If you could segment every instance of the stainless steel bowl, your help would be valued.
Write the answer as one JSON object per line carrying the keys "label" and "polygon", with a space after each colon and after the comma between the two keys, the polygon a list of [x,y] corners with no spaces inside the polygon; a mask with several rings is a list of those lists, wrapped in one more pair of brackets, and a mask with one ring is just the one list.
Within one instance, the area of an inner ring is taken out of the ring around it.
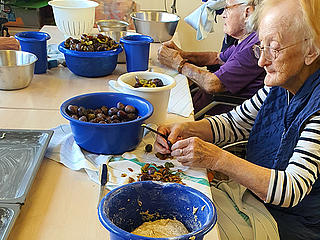
{"label": "stainless steel bowl", "polygon": [[[129,35],[135,35],[140,33],[131,32],[127,31],[108,31],[106,32],[101,32],[101,34],[105,35],[110,37],[117,42],[120,43],[120,38]],[[122,51],[118,56],[118,63],[126,63],[126,60],[125,51]]]}
{"label": "stainless steel bowl", "polygon": [[134,12],[130,15],[133,20],[136,30],[136,32],[146,35],[151,36],[154,40],[154,42],[162,42],[170,40],[173,36],[175,32],[177,26],[180,19],[180,17],[174,14],[162,11],[140,11],[138,12]]}
{"label": "stainless steel bowl", "polygon": [[100,32],[115,31],[119,32],[120,31],[126,31],[129,24],[130,23],[126,23],[128,22],[112,19],[108,19],[110,20],[100,20],[96,22],[98,29]]}
{"label": "stainless steel bowl", "polygon": [[34,54],[22,51],[8,50],[0,50],[0,90],[14,90],[24,88],[28,86],[33,78],[34,74],[34,68],[37,58]]}

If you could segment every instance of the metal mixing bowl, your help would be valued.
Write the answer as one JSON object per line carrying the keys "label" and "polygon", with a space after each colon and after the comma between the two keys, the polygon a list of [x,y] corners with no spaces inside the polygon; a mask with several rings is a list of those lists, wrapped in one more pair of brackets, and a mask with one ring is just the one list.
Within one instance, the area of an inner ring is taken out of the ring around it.
{"label": "metal mixing bowl", "polygon": [[146,35],[151,36],[154,40],[154,42],[162,42],[170,40],[173,36],[175,32],[178,23],[180,19],[180,17],[174,14],[162,11],[140,11],[138,12],[134,12],[130,15],[134,22],[135,27],[137,32]]}
{"label": "metal mixing bowl", "polygon": [[0,90],[14,90],[24,88],[28,86],[33,78],[34,74],[34,69],[37,58],[34,54],[22,51],[8,50],[0,50]]}
{"label": "metal mixing bowl", "polygon": [[107,20],[100,20],[96,22],[98,29],[100,32],[115,31],[119,32],[120,31],[126,31],[129,24],[127,22],[114,19],[111,19]]}

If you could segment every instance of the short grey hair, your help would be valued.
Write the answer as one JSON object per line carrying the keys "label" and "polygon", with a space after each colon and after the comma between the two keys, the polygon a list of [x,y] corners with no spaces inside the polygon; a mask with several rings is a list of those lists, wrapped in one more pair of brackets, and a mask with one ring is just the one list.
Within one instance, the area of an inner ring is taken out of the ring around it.
{"label": "short grey hair", "polygon": [[244,1],[239,0],[239,2],[243,2],[244,3],[248,6],[252,6],[254,10],[253,11],[248,18],[245,23],[246,24],[246,28],[247,32],[252,33],[250,32],[257,31],[258,27],[258,18],[259,6],[261,5],[262,1],[263,0],[242,0]]}

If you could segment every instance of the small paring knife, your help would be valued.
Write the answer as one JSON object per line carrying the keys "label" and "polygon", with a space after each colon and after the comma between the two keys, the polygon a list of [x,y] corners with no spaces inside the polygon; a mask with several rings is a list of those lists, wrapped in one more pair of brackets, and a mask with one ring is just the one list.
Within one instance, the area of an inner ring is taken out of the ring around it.
{"label": "small paring knife", "polygon": [[106,186],[107,180],[107,175],[108,171],[107,166],[108,165],[104,164],[102,166],[101,176],[100,187],[99,199],[98,201],[97,208],[98,208],[101,201],[104,196],[105,184]]}
{"label": "small paring knife", "polygon": [[168,140],[168,136],[165,135],[150,127],[145,124],[141,124],[141,127],[143,127],[159,135],[165,139],[169,147],[169,149],[171,149],[172,143]]}

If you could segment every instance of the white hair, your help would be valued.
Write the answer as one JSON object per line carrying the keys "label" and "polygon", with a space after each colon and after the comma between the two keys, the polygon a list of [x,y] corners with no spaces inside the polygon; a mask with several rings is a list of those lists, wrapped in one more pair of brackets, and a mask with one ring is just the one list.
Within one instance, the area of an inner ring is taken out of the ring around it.
{"label": "white hair", "polygon": [[[258,18],[259,7],[262,1],[263,0],[244,0],[241,2],[243,2],[248,6],[252,6],[254,10],[253,11],[247,19],[245,23],[246,24],[246,28],[247,32],[252,32],[257,30],[258,26],[257,20]],[[239,0],[240,3],[241,0]]]}

